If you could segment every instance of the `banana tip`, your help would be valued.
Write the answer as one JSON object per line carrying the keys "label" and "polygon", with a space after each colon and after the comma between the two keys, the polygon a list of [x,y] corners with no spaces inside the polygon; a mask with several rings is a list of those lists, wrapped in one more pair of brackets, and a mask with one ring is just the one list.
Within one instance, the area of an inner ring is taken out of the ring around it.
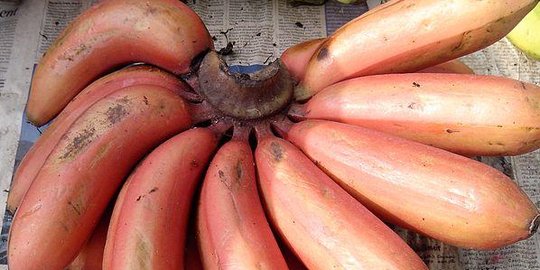
{"label": "banana tip", "polygon": [[30,113],[27,109],[26,113],[26,117],[30,124],[35,125],[33,126],[39,127],[43,126],[45,124],[43,120],[38,117],[35,117],[34,114]]}
{"label": "banana tip", "polygon": [[13,216],[14,216],[17,209],[17,207],[12,206],[8,205],[6,208],[7,211]]}
{"label": "banana tip", "polygon": [[536,233],[540,225],[540,214],[537,214],[532,221],[529,228],[529,235],[532,235]]}
{"label": "banana tip", "polygon": [[294,96],[296,101],[302,101],[306,100],[312,96],[311,91],[307,88],[301,84],[300,84],[296,86],[294,90]]}

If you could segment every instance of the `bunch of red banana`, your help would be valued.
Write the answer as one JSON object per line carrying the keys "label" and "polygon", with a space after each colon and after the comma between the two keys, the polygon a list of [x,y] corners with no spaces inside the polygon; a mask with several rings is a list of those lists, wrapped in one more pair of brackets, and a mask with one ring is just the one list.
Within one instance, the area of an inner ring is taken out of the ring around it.
{"label": "bunch of red banana", "polygon": [[[531,236],[540,224],[538,209],[512,179],[491,167],[461,155],[518,155],[540,148],[540,86],[504,78],[474,75],[470,68],[454,59],[499,41],[538,1],[485,1],[393,0],[349,22],[330,37],[294,46],[283,54],[282,63],[297,82],[294,99],[278,114],[255,120],[234,118],[233,139],[223,136],[229,126],[219,123],[227,117],[212,119],[211,127],[193,127],[209,113],[200,106],[213,101],[212,97],[197,95],[199,84],[186,84],[177,75],[197,75],[200,57],[213,48],[212,39],[198,16],[181,2],[173,0],[110,0],[100,2],[77,18],[54,43],[36,69],[27,107],[28,120],[38,126],[54,120],[21,162],[15,174],[8,200],[8,209],[15,214],[9,237],[8,262],[11,269],[305,269],[426,269],[427,265],[384,222],[392,223],[458,247],[481,249],[501,248]],[[297,123],[277,120],[282,116],[294,119]],[[148,64],[120,68],[139,61]],[[254,140],[248,139],[252,127],[256,133]],[[190,223],[197,235],[190,235]],[[263,127],[273,124],[274,132]]]}

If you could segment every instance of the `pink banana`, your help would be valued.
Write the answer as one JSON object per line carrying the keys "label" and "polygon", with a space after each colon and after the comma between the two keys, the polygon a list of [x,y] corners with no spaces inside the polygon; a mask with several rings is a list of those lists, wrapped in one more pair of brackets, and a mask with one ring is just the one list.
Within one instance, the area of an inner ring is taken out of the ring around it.
{"label": "pink banana", "polygon": [[192,198],[199,180],[217,145],[217,138],[209,129],[197,128],[182,133],[170,139],[151,152],[141,163],[131,175],[124,185],[114,208],[105,249],[103,267],[105,269],[183,269],[184,261],[184,247]]}
{"label": "pink banana", "polygon": [[409,74],[391,74],[362,77],[341,82],[327,88],[316,95],[305,104],[294,104],[289,113],[299,119],[325,119],[367,127],[465,155],[518,155],[540,148],[540,86],[501,77],[457,74],[445,74],[411,73]]}
{"label": "pink banana", "polygon": [[14,175],[8,196],[7,203],[7,208],[11,213],[15,212],[34,179],[48,156],[70,127],[85,111],[95,103],[104,97],[114,92],[130,86],[147,84],[159,86],[170,90],[179,94],[187,89],[187,85],[170,74],[153,67],[145,65],[138,65],[119,70],[95,81],[74,98],[43,133],[25,155],[18,167]]}
{"label": "pink banana", "polygon": [[227,143],[220,149],[212,161],[208,170],[203,184],[198,213],[198,231],[200,247],[205,269],[287,269],[287,265],[281,253],[267,221],[258,194],[255,176],[255,170],[251,150],[247,143],[235,140]]}
{"label": "pink banana", "polygon": [[198,16],[182,2],[174,0],[111,0],[98,3],[78,17],[64,30],[40,61],[35,73],[26,110],[27,117],[33,124],[40,126],[46,123],[59,113],[72,98],[93,80],[117,67],[136,62],[143,62],[155,65],[176,74],[189,73],[192,60],[201,53],[213,47],[212,39]]}
{"label": "pink banana", "polygon": [[[14,217],[8,241],[8,258],[9,268],[14,270],[53,269],[61,269],[69,264],[75,257],[92,232],[104,210],[125,177],[136,163],[149,151],[164,140],[189,127],[191,123],[186,102],[171,90],[155,86],[143,85],[117,91],[103,98],[92,106],[74,122],[50,154],[25,196]],[[46,249],[42,246],[55,247]]]}
{"label": "pink banana", "polygon": [[273,137],[266,137],[258,142],[255,156],[261,190],[270,219],[285,241],[309,269],[427,269],[424,263],[402,239],[314,165],[301,151],[285,140]]}
{"label": "pink banana", "polygon": [[486,47],[504,37],[537,4],[539,0],[490,0],[482,1],[460,0],[449,1],[431,0],[393,0],[358,17],[340,28],[324,42],[310,60],[303,80],[295,91],[296,100],[305,100],[330,85],[343,80],[361,76],[390,73],[414,72],[468,54]]}
{"label": "pink banana", "polygon": [[416,231],[454,246],[478,249],[490,249],[499,248],[529,237],[536,231],[540,223],[540,214],[537,208],[520,188],[509,178],[497,170],[477,161],[442,150],[379,132],[336,122],[317,120],[309,120],[293,125],[286,137],[296,145],[322,168],[329,175],[364,205],[386,221]]}

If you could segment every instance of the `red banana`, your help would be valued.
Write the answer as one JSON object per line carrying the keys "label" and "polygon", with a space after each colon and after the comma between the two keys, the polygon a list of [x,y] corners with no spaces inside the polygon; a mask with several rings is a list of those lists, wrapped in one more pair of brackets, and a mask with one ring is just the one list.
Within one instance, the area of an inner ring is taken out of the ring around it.
{"label": "red banana", "polygon": [[278,138],[266,137],[258,142],[255,156],[261,190],[269,216],[278,232],[309,269],[428,269],[422,261],[402,239],[320,170],[299,150],[290,143]]}
{"label": "red banana", "polygon": [[[295,45],[287,49],[282,53],[281,58],[282,62],[296,81],[302,81],[304,77],[309,60],[326,39],[324,38],[319,38],[306,41]],[[474,74],[473,70],[465,64],[456,59],[420,70],[419,72],[428,73],[446,73],[469,74]]]}
{"label": "red banana", "polygon": [[[94,104],[74,122],[50,154],[25,196],[14,218],[8,240],[8,260],[9,268],[14,270],[51,269],[61,269],[69,264],[75,257],[92,232],[104,210],[124,178],[140,158],[162,141],[187,128],[191,125],[186,103],[182,98],[168,89],[149,85],[129,87],[106,96]],[[46,249],[42,246],[55,247]]]}
{"label": "red banana", "polygon": [[361,76],[390,73],[414,72],[468,54],[486,47],[504,37],[537,4],[539,0],[490,0],[482,1],[460,0],[449,1],[431,0],[393,0],[358,17],[340,28],[321,45],[308,64],[304,78],[295,91],[296,100],[305,100],[326,87],[342,80]]}
{"label": "red banana", "polygon": [[242,141],[233,140],[222,146],[212,161],[206,175],[201,192],[198,214],[198,231],[199,243],[205,269],[287,269],[287,265],[281,253],[267,221],[258,194],[255,176],[255,170],[251,150],[248,144]]}
{"label": "red banana", "polygon": [[179,93],[183,90],[187,89],[187,85],[170,74],[153,67],[145,65],[139,65],[122,69],[97,80],[87,87],[70,102],[38,139],[25,155],[18,167],[13,178],[7,200],[7,208],[11,213],[15,212],[34,179],[43,165],[43,164],[58,142],[74,122],[92,105],[104,97],[114,92],[130,86],[147,84],[159,86],[170,90]]}
{"label": "red banana", "polygon": [[105,249],[103,269],[183,269],[184,261],[184,247],[192,198],[199,180],[217,145],[217,138],[213,132],[204,128],[196,128],[182,133],[170,139],[151,152],[134,171],[124,185],[114,208]]}
{"label": "red banana", "polygon": [[523,191],[509,178],[497,170],[477,161],[439,149],[368,129],[329,121],[310,120],[294,124],[285,137],[294,143],[336,181],[363,204],[386,221],[411,229],[455,246],[478,249],[490,249],[499,248],[529,237],[536,231],[540,221],[538,210]]}
{"label": "red banana", "polygon": [[183,3],[175,0],[112,0],[101,2],[93,6],[78,17],[64,30],[40,61],[32,81],[32,85],[26,110],[27,117],[33,124],[40,126],[46,123],[59,113],[70,100],[87,85],[98,77],[116,67],[136,62],[143,62],[155,65],[176,74],[189,72],[192,60],[198,55],[213,46],[212,39],[197,14]]}
{"label": "red banana", "polygon": [[300,118],[323,119],[363,126],[466,155],[516,155],[532,151],[540,147],[540,87],[535,85],[501,77],[454,74],[432,74],[410,73],[369,76],[348,80],[331,86],[316,95],[304,105],[294,105],[290,111],[290,115]]}

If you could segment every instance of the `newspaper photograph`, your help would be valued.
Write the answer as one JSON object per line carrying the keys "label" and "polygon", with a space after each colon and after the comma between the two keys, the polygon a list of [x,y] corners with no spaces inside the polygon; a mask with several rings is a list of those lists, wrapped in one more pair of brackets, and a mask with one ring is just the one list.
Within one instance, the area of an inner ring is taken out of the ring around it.
{"label": "newspaper photograph", "polygon": [[[3,215],[0,248],[0,269],[7,269],[7,251],[8,235],[13,216],[6,210],[6,202],[14,172],[22,159],[47,126],[38,128],[29,123],[24,113],[33,73],[42,56],[53,42],[72,20],[100,0],[0,0],[0,204]],[[211,34],[216,50],[220,51],[228,64],[241,72],[251,72],[278,59],[286,49],[301,42],[330,35],[341,26],[380,4],[380,0],[357,1],[353,4],[344,4],[334,0],[323,1],[324,5],[300,5],[290,0],[247,1],[241,0],[189,0],[184,2],[200,16]],[[527,270],[540,269],[540,236],[538,232],[530,238],[501,249],[486,251],[480,251],[457,248],[407,230],[390,225],[412,248],[432,270],[460,269],[467,270]],[[528,58],[511,44],[505,37],[481,51],[459,58],[477,74],[501,76],[540,85],[540,62]],[[501,171],[516,182],[540,208],[540,150],[523,155],[508,157],[476,157],[476,159]]]}

